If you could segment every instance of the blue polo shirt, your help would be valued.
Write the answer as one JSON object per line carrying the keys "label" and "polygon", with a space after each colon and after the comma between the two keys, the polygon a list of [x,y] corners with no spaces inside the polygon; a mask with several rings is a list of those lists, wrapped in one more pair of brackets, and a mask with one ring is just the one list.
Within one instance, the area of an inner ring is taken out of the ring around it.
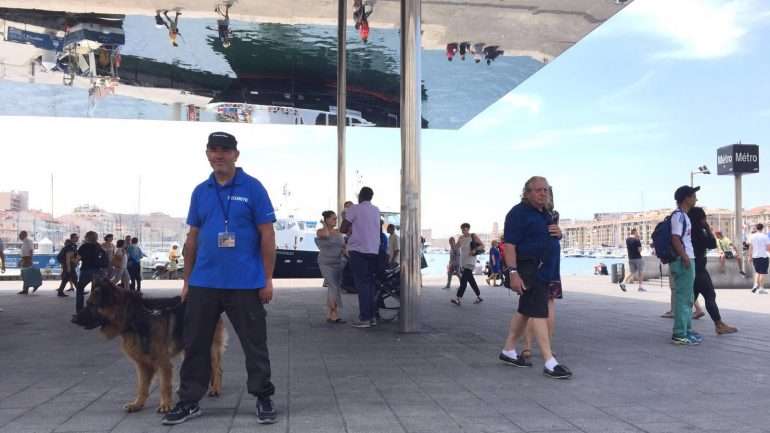
{"label": "blue polo shirt", "polygon": [[560,244],[558,239],[551,236],[548,231],[548,226],[552,224],[553,218],[549,212],[539,210],[524,202],[521,202],[512,208],[506,215],[504,229],[504,241],[516,246],[517,258],[531,258],[542,263],[537,275],[540,280],[547,282],[559,280]]}
{"label": "blue polo shirt", "polygon": [[[266,190],[258,180],[246,174],[241,168],[237,168],[234,178],[224,186],[217,184],[213,174],[207,180],[196,187],[192,195],[187,221],[188,225],[199,228],[197,255],[189,281],[189,286],[222,289],[258,289],[265,286],[265,274],[261,251],[261,238],[257,226],[261,224],[272,223],[276,221],[273,207]],[[219,248],[218,243],[218,234],[225,231],[225,219],[223,207],[227,209],[229,203],[228,230],[236,235],[235,248]]]}

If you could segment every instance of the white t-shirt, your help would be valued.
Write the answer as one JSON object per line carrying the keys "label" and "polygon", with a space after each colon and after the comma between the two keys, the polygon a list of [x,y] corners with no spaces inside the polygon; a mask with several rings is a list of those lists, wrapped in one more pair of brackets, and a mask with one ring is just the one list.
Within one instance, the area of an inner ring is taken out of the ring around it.
{"label": "white t-shirt", "polygon": [[[688,215],[680,210],[678,210],[671,216],[672,235],[680,236],[684,245],[685,251],[689,258],[694,259],[695,257],[691,235],[692,230],[692,225]],[[683,237],[682,234],[686,226]]]}
{"label": "white t-shirt", "polygon": [[27,238],[22,241],[21,252],[21,256],[24,257],[29,257],[33,256],[33,252],[34,248],[33,241],[29,238]]}
{"label": "white t-shirt", "polygon": [[758,232],[750,235],[750,242],[752,249],[752,258],[767,258],[768,256],[767,247],[770,243],[770,239],[767,234],[762,232]]}

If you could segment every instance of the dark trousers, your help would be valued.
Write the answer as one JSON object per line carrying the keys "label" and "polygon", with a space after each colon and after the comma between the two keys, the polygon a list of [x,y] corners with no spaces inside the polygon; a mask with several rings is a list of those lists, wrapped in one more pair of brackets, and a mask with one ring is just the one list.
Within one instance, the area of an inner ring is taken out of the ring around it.
{"label": "dark trousers", "polygon": [[712,320],[715,322],[721,321],[721,316],[716,301],[716,293],[710,275],[705,269],[705,264],[701,270],[700,266],[696,266],[696,269],[694,285],[694,298],[696,302],[699,295],[702,295],[705,301],[706,308]]}
{"label": "dark trousers", "polygon": [[58,292],[62,292],[66,289],[67,283],[76,278],[76,274],[74,270],[70,271],[68,271],[62,270],[61,276],[61,280],[59,288],[57,290]]}
{"label": "dark trousers", "polygon": [[[93,278],[98,275],[100,269],[87,269],[81,268],[79,279],[76,285],[76,313],[83,309],[85,301],[84,289],[88,284],[92,283]],[[66,282],[62,281],[62,285],[66,284]]]}
{"label": "dark trousers", "polygon": [[364,321],[371,321],[375,316],[376,311],[375,302],[375,282],[374,277],[378,267],[378,255],[361,253],[356,251],[351,251],[349,255],[351,268],[355,286],[358,292],[359,304],[359,320]]}
{"label": "dark trousers", "polygon": [[473,274],[473,270],[471,269],[463,268],[460,280],[460,288],[459,286],[456,297],[462,298],[469,283],[477,297],[480,297],[480,291],[478,287],[477,283]]}
{"label": "dark trousers", "polygon": [[186,306],[183,337],[185,350],[184,357],[180,372],[179,400],[186,402],[198,402],[207,392],[211,378],[211,348],[216,327],[222,312],[226,313],[239,339],[246,358],[247,382],[247,391],[260,399],[274,395],[275,389],[272,383],[266,331],[266,312],[258,296],[258,290],[233,290],[190,287],[186,301]]}
{"label": "dark trousers", "polygon": [[133,262],[128,262],[127,269],[129,274],[130,280],[130,289],[133,290],[141,291],[141,283],[142,279],[141,272],[141,267],[139,263]]}

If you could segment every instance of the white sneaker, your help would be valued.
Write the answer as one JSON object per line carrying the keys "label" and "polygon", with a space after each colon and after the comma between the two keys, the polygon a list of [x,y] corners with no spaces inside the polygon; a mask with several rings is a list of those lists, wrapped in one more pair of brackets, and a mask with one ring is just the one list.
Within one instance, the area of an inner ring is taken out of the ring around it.
{"label": "white sneaker", "polygon": [[638,290],[638,292],[647,292],[647,290],[642,287],[639,287]]}
{"label": "white sneaker", "polygon": [[761,294],[768,294],[767,290],[763,289],[761,289],[756,293]]}

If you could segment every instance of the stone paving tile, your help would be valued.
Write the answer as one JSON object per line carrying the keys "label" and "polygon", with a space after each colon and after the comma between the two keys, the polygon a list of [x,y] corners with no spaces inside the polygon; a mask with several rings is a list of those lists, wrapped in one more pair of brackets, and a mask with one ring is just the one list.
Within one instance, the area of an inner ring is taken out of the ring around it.
{"label": "stone paving tile", "polygon": [[[224,392],[220,398],[201,401],[204,416],[173,428],[160,425],[157,384],[153,388],[145,411],[126,415],[121,406],[134,397],[134,365],[120,353],[117,341],[107,341],[95,332],[87,332],[68,324],[71,304],[51,297],[20,298],[0,292],[0,300],[6,311],[0,314],[0,325],[18,327],[18,335],[0,335],[0,370],[14,375],[0,375],[0,433],[57,432],[167,433],[171,432],[368,433],[583,432],[695,432],[750,433],[770,431],[770,376],[763,373],[770,351],[770,316],[753,313],[722,311],[742,332],[728,337],[714,337],[710,324],[699,320],[694,327],[706,335],[706,343],[696,348],[678,348],[667,344],[671,323],[658,317],[664,304],[571,292],[558,306],[558,326],[554,345],[560,360],[572,368],[576,375],[570,382],[550,381],[542,377],[542,360],[536,357],[533,369],[513,369],[496,360],[516,298],[484,287],[486,303],[458,309],[447,302],[447,292],[425,287],[421,307],[425,333],[398,335],[395,323],[365,331],[323,324],[323,289],[281,289],[281,300],[269,306],[269,340],[279,422],[274,425],[257,427],[254,411],[255,398],[246,393],[242,351],[233,331],[224,361]],[[346,295],[347,313],[355,314],[356,298]],[[41,320],[27,320],[32,311]]]}

